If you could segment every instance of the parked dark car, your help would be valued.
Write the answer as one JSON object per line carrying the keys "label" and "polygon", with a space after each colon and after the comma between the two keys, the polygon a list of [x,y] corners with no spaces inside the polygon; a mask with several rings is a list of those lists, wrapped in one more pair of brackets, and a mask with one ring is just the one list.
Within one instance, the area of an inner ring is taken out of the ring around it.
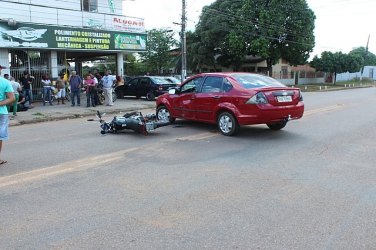
{"label": "parked dark car", "polygon": [[137,77],[132,79],[124,84],[115,88],[115,92],[118,98],[124,98],[124,96],[135,96],[136,98],[145,97],[150,101],[155,100],[155,97],[159,96],[167,92],[170,88],[178,86],[176,84],[170,83],[162,77],[156,76],[143,76],[141,77]]}
{"label": "parked dark car", "polygon": [[299,88],[290,88],[272,78],[261,75],[248,73],[203,73],[192,77],[188,79],[180,86],[170,90],[169,93],[158,97],[156,104],[158,109],[156,111],[158,120],[168,120],[173,123],[176,118],[185,119],[217,124],[219,129],[222,134],[230,136],[236,134],[240,125],[265,124],[272,130],[279,130],[285,127],[288,121],[294,119],[298,119],[303,116],[304,108],[303,99]]}
{"label": "parked dark car", "polygon": [[123,77],[124,82],[126,83],[133,79],[132,77],[125,75]]}

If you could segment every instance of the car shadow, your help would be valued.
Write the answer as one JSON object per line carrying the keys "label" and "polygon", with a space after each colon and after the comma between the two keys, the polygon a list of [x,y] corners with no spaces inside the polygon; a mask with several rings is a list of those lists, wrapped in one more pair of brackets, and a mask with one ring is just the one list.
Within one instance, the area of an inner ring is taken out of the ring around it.
{"label": "car shadow", "polygon": [[[290,140],[299,137],[305,137],[300,134],[288,128],[288,124],[284,129],[278,131],[270,130],[266,125],[260,124],[262,125],[252,125],[240,126],[238,133],[236,135],[225,137],[228,138],[240,139],[261,140],[263,141],[268,140]],[[176,120],[176,122],[170,125],[173,128],[188,128],[196,130],[200,133],[205,132],[217,133],[222,136],[216,124],[209,124],[192,121],[182,120]]]}
{"label": "car shadow", "polygon": [[134,100],[132,101],[136,100],[149,102],[153,102],[154,101],[155,103],[155,100],[149,101],[145,98],[147,97],[139,97],[139,98],[132,96],[124,96],[123,98],[119,98],[117,99],[124,100]]}

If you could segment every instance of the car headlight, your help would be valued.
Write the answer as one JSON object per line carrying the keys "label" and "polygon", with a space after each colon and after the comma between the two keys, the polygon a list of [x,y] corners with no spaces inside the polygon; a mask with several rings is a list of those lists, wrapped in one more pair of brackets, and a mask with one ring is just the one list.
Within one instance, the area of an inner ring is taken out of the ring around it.
{"label": "car headlight", "polygon": [[268,104],[268,101],[264,93],[260,92],[259,92],[256,94],[247,101],[246,104]]}

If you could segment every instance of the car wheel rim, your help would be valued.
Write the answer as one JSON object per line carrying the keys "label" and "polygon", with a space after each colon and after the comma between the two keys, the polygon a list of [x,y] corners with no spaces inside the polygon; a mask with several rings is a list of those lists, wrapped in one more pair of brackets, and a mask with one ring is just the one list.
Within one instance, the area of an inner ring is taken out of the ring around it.
{"label": "car wheel rim", "polygon": [[233,126],[233,123],[231,119],[227,116],[222,116],[220,119],[220,124],[219,124],[221,131],[222,131],[227,134],[228,133],[232,130]]}
{"label": "car wheel rim", "polygon": [[158,115],[158,120],[168,121],[170,117],[170,115],[168,111],[169,110],[164,109],[160,109],[162,110],[159,110]]}

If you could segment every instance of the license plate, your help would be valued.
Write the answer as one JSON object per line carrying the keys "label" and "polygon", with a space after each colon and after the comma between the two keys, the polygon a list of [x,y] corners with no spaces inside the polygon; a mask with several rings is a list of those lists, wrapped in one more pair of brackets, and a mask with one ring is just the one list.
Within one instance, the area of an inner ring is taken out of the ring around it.
{"label": "license plate", "polygon": [[279,102],[291,102],[292,100],[292,96],[277,96],[278,103]]}

